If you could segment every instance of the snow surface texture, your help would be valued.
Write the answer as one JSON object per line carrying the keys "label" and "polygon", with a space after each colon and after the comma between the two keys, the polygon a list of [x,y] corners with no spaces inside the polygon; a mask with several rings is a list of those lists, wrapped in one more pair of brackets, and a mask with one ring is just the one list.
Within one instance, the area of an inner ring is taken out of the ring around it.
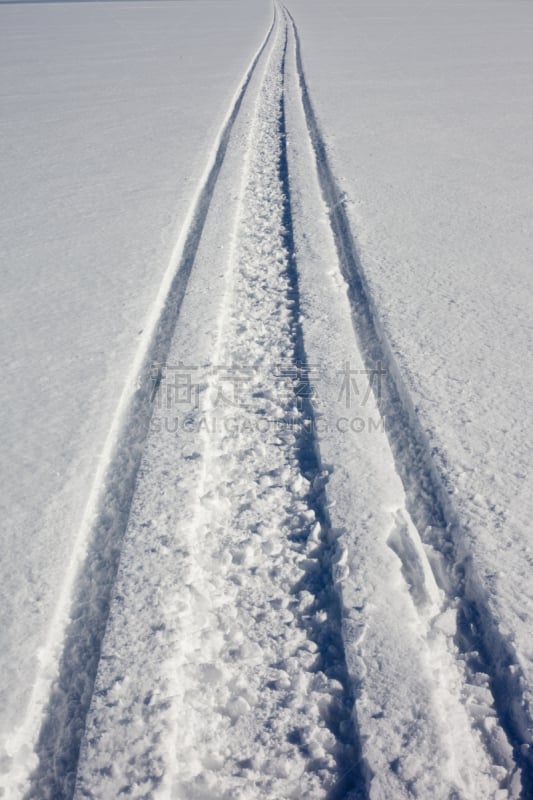
{"label": "snow surface texture", "polygon": [[[528,747],[527,663],[508,635],[484,581],[483,562],[471,557],[475,538],[448,488],[450,477],[429,442],[400,369],[395,340],[386,337],[366,265],[355,248],[348,204],[329,157],[307,83],[305,52],[292,17],[277,5],[274,22],[231,103],[174,252],[174,270],[162,284],[151,322],[152,337],[136,354],[137,391],[124,395],[106,469],[99,468],[104,492],[94,507],[91,535],[76,583],[62,595],[72,623],[51,631],[63,650],[37,746],[38,766],[26,782],[33,761],[21,755],[7,778],[5,796],[49,797],[241,798],[272,797],[495,799],[529,797],[531,768]],[[39,699],[54,676],[51,657],[39,674]]]}

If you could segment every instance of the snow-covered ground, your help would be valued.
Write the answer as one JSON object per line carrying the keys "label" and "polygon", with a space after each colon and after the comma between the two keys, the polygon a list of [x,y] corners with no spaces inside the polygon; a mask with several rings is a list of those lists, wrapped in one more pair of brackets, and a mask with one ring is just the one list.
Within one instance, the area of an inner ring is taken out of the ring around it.
{"label": "snow-covered ground", "polygon": [[289,9],[264,3],[221,2],[42,4],[1,6],[6,144],[0,166],[5,172],[6,314],[3,450],[7,504],[2,565],[2,752],[0,796],[43,798],[328,798],[505,800],[530,797],[533,665],[528,417],[530,333],[531,165],[531,11],[527,4],[290,0]]}

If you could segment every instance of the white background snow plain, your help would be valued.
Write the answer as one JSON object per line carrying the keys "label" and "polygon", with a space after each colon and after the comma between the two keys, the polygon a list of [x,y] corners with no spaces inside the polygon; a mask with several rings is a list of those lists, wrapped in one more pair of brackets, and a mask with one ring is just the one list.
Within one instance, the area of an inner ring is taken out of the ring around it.
{"label": "white background snow plain", "polygon": [[2,494],[0,739],[3,748],[23,716],[37,665],[38,650],[46,636],[99,455],[149,311],[166,268],[183,219],[215,137],[240,80],[272,20],[269,2],[199,2],[13,4],[0,6],[0,44],[2,117],[0,236],[2,244],[2,421],[0,475]]}

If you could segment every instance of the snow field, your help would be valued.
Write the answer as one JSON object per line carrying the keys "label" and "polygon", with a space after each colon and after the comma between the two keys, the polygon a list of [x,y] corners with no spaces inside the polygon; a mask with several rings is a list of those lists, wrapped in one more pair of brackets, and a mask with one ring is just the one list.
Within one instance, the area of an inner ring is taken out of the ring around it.
{"label": "snow field", "polygon": [[[527,790],[527,771],[513,727],[521,709],[519,693],[510,716],[504,704],[512,665],[503,665],[503,682],[494,661],[508,651],[486,603],[460,527],[436,470],[379,316],[355,247],[343,195],[333,174],[308,89],[295,22],[278,4],[273,25],[233,101],[189,211],[113,424],[78,547],[79,569],[65,584],[25,726],[20,730],[15,788],[22,788],[35,761],[29,746],[44,707],[45,716],[36,750],[40,760],[27,796],[41,799],[129,797],[173,799],[266,798],[519,800]],[[489,626],[495,658],[486,657]],[[355,383],[370,383],[363,397]],[[70,625],[64,634],[70,597]],[[58,681],[54,671],[62,649]]]}

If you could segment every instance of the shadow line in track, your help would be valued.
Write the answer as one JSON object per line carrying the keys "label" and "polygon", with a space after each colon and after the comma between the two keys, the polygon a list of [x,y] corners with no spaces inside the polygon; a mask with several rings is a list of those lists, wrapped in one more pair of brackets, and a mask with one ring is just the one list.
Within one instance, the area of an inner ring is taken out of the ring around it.
{"label": "shadow line in track", "polygon": [[[315,551],[316,568],[306,570],[298,587],[292,590],[306,589],[316,600],[306,622],[309,638],[315,641],[322,660],[321,669],[328,677],[336,679],[343,686],[343,711],[339,714],[332,709],[328,726],[335,737],[343,745],[337,762],[338,778],[333,788],[329,790],[326,800],[343,800],[348,794],[361,800],[366,796],[365,768],[353,716],[354,700],[344,654],[341,612],[338,595],[333,584],[332,560],[335,554],[335,544],[331,539],[331,526],[325,502],[320,455],[315,435],[316,424],[312,402],[306,390],[309,368],[300,316],[300,304],[299,281],[293,231],[291,193],[286,140],[285,79],[288,39],[287,33],[281,66],[282,84],[279,118],[280,151],[279,174],[284,200],[283,216],[284,246],[288,254],[287,273],[292,310],[291,326],[293,330],[295,367],[303,372],[296,385],[296,400],[305,423],[298,429],[297,450],[300,470],[310,483],[308,502],[322,528],[322,538]],[[317,625],[312,616],[322,610],[327,611],[327,625]],[[332,653],[336,654],[332,662]]]}

